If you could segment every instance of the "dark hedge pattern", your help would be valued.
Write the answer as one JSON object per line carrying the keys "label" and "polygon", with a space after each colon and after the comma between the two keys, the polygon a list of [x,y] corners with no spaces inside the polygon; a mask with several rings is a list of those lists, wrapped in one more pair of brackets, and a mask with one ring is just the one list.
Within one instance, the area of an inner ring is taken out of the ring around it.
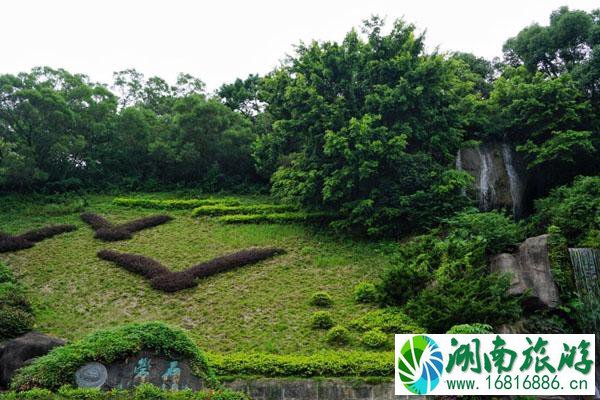
{"label": "dark hedge pattern", "polygon": [[219,257],[191,267],[183,271],[172,272],[159,262],[144,256],[126,253],[121,253],[111,250],[103,250],[98,252],[98,258],[113,262],[129,271],[143,276],[149,279],[153,288],[166,292],[173,292],[197,286],[197,279],[205,277],[246,265],[252,264],[285,252],[281,248],[250,248]]}
{"label": "dark hedge pattern", "polygon": [[0,232],[0,253],[16,251],[33,247],[36,243],[48,238],[64,233],[76,230],[75,225],[52,225],[41,228],[28,231],[19,235],[10,235]]}
{"label": "dark hedge pattern", "polygon": [[95,238],[96,238],[106,241],[117,241],[130,239],[133,233],[163,224],[172,220],[173,218],[167,215],[155,215],[142,218],[122,224],[116,225],[111,223],[103,217],[97,214],[89,213],[82,213],[80,216],[82,220],[92,227],[95,232]]}

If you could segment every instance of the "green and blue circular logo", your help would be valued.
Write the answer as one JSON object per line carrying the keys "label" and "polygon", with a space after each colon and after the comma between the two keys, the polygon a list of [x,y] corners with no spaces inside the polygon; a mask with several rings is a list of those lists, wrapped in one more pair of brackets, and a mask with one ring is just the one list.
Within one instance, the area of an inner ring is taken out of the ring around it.
{"label": "green and blue circular logo", "polygon": [[443,355],[436,342],[427,336],[423,335],[417,335],[408,340],[402,347],[398,359],[398,367],[400,380],[409,391],[415,394],[422,395],[429,393],[439,384],[443,369]]}

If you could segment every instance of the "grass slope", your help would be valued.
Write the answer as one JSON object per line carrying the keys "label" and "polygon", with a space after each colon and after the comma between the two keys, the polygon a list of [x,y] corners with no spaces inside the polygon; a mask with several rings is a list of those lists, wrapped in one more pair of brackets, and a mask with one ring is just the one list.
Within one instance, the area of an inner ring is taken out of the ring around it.
{"label": "grass slope", "polygon": [[[201,348],[212,353],[255,351],[286,354],[295,353],[309,354],[328,348],[324,339],[325,332],[310,329],[311,314],[318,309],[309,305],[310,296],[317,291],[326,290],[333,296],[334,304],[330,311],[336,324],[346,324],[369,309],[368,305],[356,305],[353,300],[353,287],[360,281],[374,279],[387,264],[387,258],[378,252],[378,244],[341,239],[302,225],[226,225],[211,219],[191,217],[191,210],[168,210],[169,215],[175,218],[171,223],[140,232],[129,241],[106,243],[93,238],[94,232],[80,220],[78,213],[82,211],[98,212],[117,223],[154,214],[157,210],[121,207],[112,204],[112,197],[97,195],[88,197],[85,204],[45,204],[39,199],[8,197],[0,197],[0,228],[11,234],[49,224],[68,223],[78,225],[78,230],[42,242],[30,249],[0,255],[0,259],[9,263],[18,278],[27,288],[34,307],[38,329],[68,339],[76,339],[95,330],[129,322],[160,320],[186,329]],[[287,253],[281,256],[205,279],[195,288],[169,294],[153,290],[146,280],[96,257],[97,250],[106,249],[142,254],[180,270],[203,261],[251,246],[273,246],[285,248]],[[243,204],[252,204],[261,199],[241,198]],[[175,198],[175,194],[163,193],[153,198]],[[348,349],[361,349],[357,339]]]}

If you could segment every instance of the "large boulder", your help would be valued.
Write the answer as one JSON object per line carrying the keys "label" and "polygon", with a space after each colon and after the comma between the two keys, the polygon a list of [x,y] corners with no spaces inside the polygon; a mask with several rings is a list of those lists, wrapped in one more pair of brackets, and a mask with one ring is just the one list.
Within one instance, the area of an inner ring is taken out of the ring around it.
{"label": "large boulder", "polygon": [[491,268],[492,272],[510,273],[512,277],[511,287],[508,292],[515,295],[529,294],[531,300],[550,308],[554,308],[560,303],[559,291],[557,286],[553,279],[552,274],[548,246],[548,234],[543,235],[526,239],[520,246],[517,254],[511,254],[503,253],[492,258],[491,263]]}
{"label": "large boulder", "polygon": [[44,355],[54,348],[66,344],[63,340],[36,332],[30,332],[24,335],[6,342],[0,345],[0,388],[7,388],[12,377],[17,370],[27,364],[33,359]]}
{"label": "large boulder", "polygon": [[523,213],[525,189],[526,169],[523,162],[512,146],[506,143],[486,143],[478,146],[460,149],[456,158],[456,168],[466,172],[474,177],[473,190],[479,202],[479,208],[483,211],[487,211],[504,208],[512,211],[515,217],[520,217]]}

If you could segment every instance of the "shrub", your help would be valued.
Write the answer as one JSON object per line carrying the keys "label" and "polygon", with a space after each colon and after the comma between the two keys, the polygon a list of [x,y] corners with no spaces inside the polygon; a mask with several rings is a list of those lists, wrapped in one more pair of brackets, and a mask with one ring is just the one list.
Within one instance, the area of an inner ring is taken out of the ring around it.
{"label": "shrub", "polygon": [[354,291],[354,298],[357,303],[373,303],[377,301],[378,297],[378,292],[374,284],[367,282],[361,282],[355,286]]}
{"label": "shrub", "polygon": [[378,352],[346,351],[335,350],[337,351],[323,351],[309,355],[297,354],[282,355],[262,353],[250,353],[208,354],[209,363],[218,376],[239,376],[292,377],[389,377],[394,375],[394,356],[392,352]]}
{"label": "shrub", "polygon": [[183,271],[173,272],[159,262],[144,256],[107,250],[102,250],[97,253],[98,257],[107,261],[113,262],[129,271],[143,276],[149,279],[153,288],[167,292],[173,292],[197,286],[197,278],[202,278],[239,267],[255,263],[282,253],[285,251],[278,248],[250,248],[215,258],[209,261],[191,267]]}
{"label": "shrub", "polygon": [[350,333],[347,328],[339,325],[333,327],[327,332],[326,337],[327,342],[333,345],[347,345],[350,341]]}
{"label": "shrub", "polygon": [[142,218],[119,225],[114,225],[101,216],[96,214],[88,213],[83,213],[80,216],[83,221],[90,225],[95,232],[95,237],[105,241],[116,241],[130,239],[133,233],[163,224],[172,220],[172,217],[165,215],[155,215]]}
{"label": "shrub", "polygon": [[403,310],[431,333],[447,332],[453,325],[478,322],[500,324],[518,319],[521,313],[520,298],[515,296],[511,296],[506,292],[510,286],[510,277],[506,275],[492,274],[488,272],[482,246],[476,241],[465,242],[461,241],[451,245],[463,249],[464,255],[460,258],[450,257],[442,262],[435,272],[434,282],[421,291],[415,298],[409,300]]}
{"label": "shrub", "polygon": [[333,299],[329,293],[322,291],[318,292],[316,292],[311,296],[310,303],[311,305],[319,307],[330,307],[333,303]]}
{"label": "shrub", "polygon": [[425,288],[432,278],[432,274],[429,269],[429,265],[425,262],[422,262],[418,259],[411,262],[400,261],[385,271],[382,277],[381,290],[384,302],[390,304],[400,305],[404,304],[410,299],[416,296],[419,292]]}
{"label": "shrub", "polygon": [[308,223],[320,223],[325,222],[333,218],[332,214],[320,212],[307,213],[301,212],[286,212],[284,213],[258,214],[244,215],[226,215],[218,218],[218,221],[227,224],[242,224],[246,223],[250,224],[263,223],[293,223],[297,222]]}
{"label": "shrub", "polygon": [[374,329],[364,333],[361,340],[364,345],[369,348],[374,349],[379,349],[388,347],[389,343],[387,335],[379,329]]}
{"label": "shrub", "polygon": [[9,339],[22,335],[29,331],[33,328],[34,320],[32,313],[27,312],[20,308],[8,306],[0,306],[0,342]]}
{"label": "shrub", "polygon": [[536,212],[532,217],[532,222],[540,232],[544,232],[552,225],[558,226],[568,240],[570,245],[578,245],[578,242],[586,236],[590,230],[600,230],[600,176],[592,177],[577,177],[570,186],[562,186],[551,191],[548,197],[535,201],[535,208]]}
{"label": "shrub", "polygon": [[333,319],[330,313],[326,311],[318,311],[313,313],[311,319],[311,327],[314,329],[328,329],[333,327],[334,323]]}
{"label": "shrub", "polygon": [[234,206],[223,204],[218,204],[216,205],[208,205],[195,208],[192,213],[193,216],[216,216],[237,214],[238,215],[267,214],[274,214],[283,212],[294,211],[295,207],[288,205],[282,205],[264,204],[252,205]]}
{"label": "shrub", "polygon": [[[4,340],[19,336],[27,332],[32,329],[34,322],[31,305],[25,296],[24,289],[12,279],[12,274],[8,275],[11,280],[7,280],[0,284],[0,342]],[[1,263],[0,267],[4,267]]]}
{"label": "shrub", "polygon": [[13,236],[0,232],[0,253],[20,250],[33,247],[35,243],[39,242],[45,239],[64,233],[76,230],[75,225],[53,225],[28,231],[19,235]]}
{"label": "shrub", "polygon": [[401,309],[394,307],[389,307],[372,311],[371,311],[360,317],[353,320],[350,324],[350,328],[363,332],[373,330],[379,330],[385,333],[392,333],[396,334],[403,333],[425,333],[425,330],[421,327],[411,318],[404,313]]}
{"label": "shrub", "polygon": [[136,198],[130,198],[118,197],[113,200],[113,204],[120,206],[159,209],[192,209],[198,207],[212,205],[227,205],[231,206],[241,204],[238,200],[231,198],[224,198],[218,199],[214,198],[202,199],[181,199],[165,200]]}
{"label": "shrub", "polygon": [[98,331],[80,340],[54,349],[48,354],[37,359],[17,372],[11,383],[11,390],[27,390],[35,388],[43,388],[51,390],[55,390],[64,385],[73,383],[73,377],[76,370],[87,362],[96,361],[108,364],[139,352],[143,349],[155,351],[165,357],[178,356],[189,359],[193,373],[205,381],[208,387],[215,387],[217,383],[213,371],[209,366],[203,353],[186,334],[178,328],[171,327],[159,322],[150,322],[146,323],[134,323],[115,328]]}
{"label": "shrub", "polygon": [[552,277],[559,290],[561,299],[567,304],[573,296],[577,290],[576,288],[574,270],[571,264],[568,248],[568,244],[566,239],[562,234],[559,227],[551,226],[547,229],[549,234],[548,241],[548,254],[550,262]]}
{"label": "shrub", "polygon": [[491,255],[501,253],[516,247],[519,243],[525,239],[525,232],[523,227],[519,224],[515,223],[513,219],[498,211],[484,212],[480,212],[474,208],[457,214],[451,218],[446,220],[446,227],[449,237],[458,239],[471,240],[478,238],[482,239],[482,245],[485,245],[487,254]]}
{"label": "shrub", "polygon": [[445,333],[450,334],[486,334],[493,333],[493,330],[491,326],[487,324],[475,323],[470,324],[466,324],[454,325]]}

